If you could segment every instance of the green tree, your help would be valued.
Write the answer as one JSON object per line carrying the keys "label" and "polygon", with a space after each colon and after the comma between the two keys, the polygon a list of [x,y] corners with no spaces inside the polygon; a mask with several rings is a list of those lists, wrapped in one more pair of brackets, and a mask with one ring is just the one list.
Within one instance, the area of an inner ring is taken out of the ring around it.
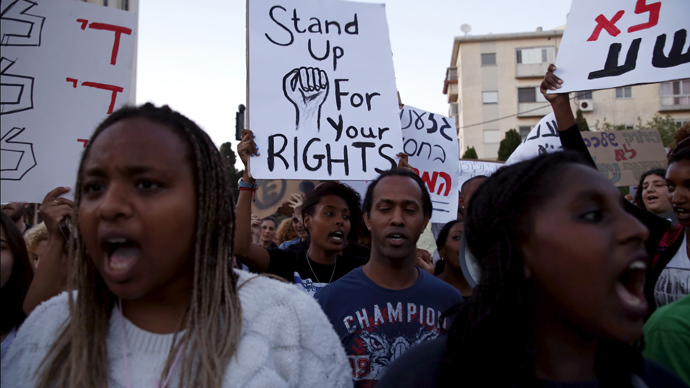
{"label": "green tree", "polygon": [[663,145],[668,148],[673,142],[674,140],[674,134],[679,128],[676,124],[675,120],[672,116],[667,114],[665,117],[663,117],[657,114],[652,119],[648,121],[644,124],[642,124],[640,119],[638,118],[639,123],[636,129],[656,129],[659,133],[662,139]]}
{"label": "green tree", "polygon": [[478,156],[474,147],[473,146],[471,147],[468,146],[466,151],[463,153],[462,158],[463,159],[478,159]]}
{"label": "green tree", "polygon": [[240,170],[238,171],[235,167],[235,163],[237,159],[235,152],[232,149],[231,143],[227,142],[222,144],[220,148],[220,152],[225,163],[226,169],[226,173],[229,181],[230,187],[230,193],[233,198],[233,200],[236,204],[239,194],[238,180],[242,177],[244,170]]}
{"label": "green tree", "polygon": [[587,122],[583,115],[582,111],[583,110],[579,109],[576,112],[576,118],[575,120],[578,126],[578,129],[582,132],[589,132],[590,130]]}
{"label": "green tree", "polygon": [[505,138],[500,142],[498,153],[498,161],[506,161],[517,147],[522,143],[522,139],[518,132],[514,129],[511,129],[506,132]]}
{"label": "green tree", "polygon": [[606,121],[606,117],[600,122],[598,119],[595,124],[595,130],[598,131],[615,131],[626,130],[626,128],[625,124],[620,124],[616,125]]}

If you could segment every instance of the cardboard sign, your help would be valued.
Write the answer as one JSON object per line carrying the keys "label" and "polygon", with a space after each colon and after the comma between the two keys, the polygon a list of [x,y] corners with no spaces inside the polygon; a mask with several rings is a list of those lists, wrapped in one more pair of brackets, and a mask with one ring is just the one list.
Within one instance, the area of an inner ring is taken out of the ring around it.
{"label": "cardboard sign", "polygon": [[133,60],[137,19],[133,13],[71,0],[46,0],[34,1],[2,1],[0,82],[1,86],[0,122],[1,126],[1,202],[42,202],[46,193],[58,186],[74,186],[80,155],[95,128],[107,115],[128,102]]}
{"label": "cardboard sign", "polygon": [[690,26],[690,0],[665,0],[661,1],[647,0],[573,0],[556,62],[557,68],[556,74],[563,80],[562,88],[554,92],[560,93],[583,90],[603,89],[635,84],[658,82],[690,77],[690,41],[687,37]]}
{"label": "cardboard sign", "polygon": [[431,221],[437,223],[445,223],[457,219],[458,195],[458,183],[459,167],[456,162],[459,158],[458,142],[454,119],[405,105],[400,111],[400,116],[403,138],[403,150],[409,157],[408,162],[425,183],[430,193],[433,206]]}
{"label": "cardboard sign", "polygon": [[[318,181],[278,180],[280,179],[272,180],[265,179],[256,181],[258,187],[252,205],[252,214],[255,214],[261,218],[272,215],[288,201],[293,193],[308,193],[320,182]],[[293,211],[289,210],[290,214]]]}
{"label": "cardboard sign", "polygon": [[460,190],[463,183],[473,177],[481,175],[490,176],[505,164],[500,162],[496,162],[473,160],[459,160],[458,164],[459,168],[458,181],[458,190]]}
{"label": "cardboard sign", "polygon": [[303,179],[306,175],[311,179],[336,180],[371,180],[381,172],[397,165],[397,154],[403,149],[394,72],[384,5],[330,0],[253,0],[248,2],[249,85],[248,92],[249,127],[254,132],[261,155],[252,159],[251,174],[257,178]]}
{"label": "cardboard sign", "polygon": [[505,165],[509,165],[533,158],[545,153],[561,151],[562,147],[558,133],[558,129],[554,113],[550,113],[542,118],[532,129],[523,141],[513,152],[505,163]]}
{"label": "cardboard sign", "polygon": [[627,130],[623,131],[582,132],[583,139],[600,172],[606,176],[615,186],[622,186],[637,185],[642,174],[654,168],[666,168],[666,153],[659,133],[655,130]]}

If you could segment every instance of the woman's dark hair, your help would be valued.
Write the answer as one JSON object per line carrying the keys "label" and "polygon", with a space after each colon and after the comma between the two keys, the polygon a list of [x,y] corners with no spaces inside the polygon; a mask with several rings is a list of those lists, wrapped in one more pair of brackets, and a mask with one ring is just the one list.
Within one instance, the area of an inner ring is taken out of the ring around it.
{"label": "woman's dark hair", "polygon": [[383,172],[373,181],[368,186],[363,205],[363,212],[369,215],[373,204],[373,193],[375,188],[382,179],[389,176],[399,176],[408,177],[414,180],[416,184],[420,187],[422,194],[421,203],[424,216],[430,218],[433,210],[429,192],[423,180],[412,170],[405,168],[394,168]]}
{"label": "woman's dark hair", "polygon": [[268,220],[269,221],[273,222],[276,231],[279,225],[278,221],[274,217],[270,216],[267,216],[261,219],[261,224],[263,224],[263,222]]}
{"label": "woman's dark hair", "polygon": [[666,169],[658,168],[657,169],[653,169],[646,172],[641,175],[634,198],[634,204],[639,207],[646,210],[646,206],[644,204],[642,196],[644,179],[651,175],[655,175],[659,176],[665,180]]}
{"label": "woman's dark hair", "polygon": [[437,238],[436,237],[436,242],[437,250],[439,250],[445,246],[448,236],[450,231],[453,226],[459,223],[460,223],[464,222],[459,220],[454,220],[445,224],[440,231]]}
{"label": "woman's dark hair", "polygon": [[679,129],[674,133],[674,144],[670,148],[670,150],[667,156],[668,161],[668,165],[683,160],[690,160],[690,122],[686,123]]}
{"label": "woman's dark hair", "polygon": [[1,291],[0,302],[0,311],[2,311],[3,317],[0,321],[0,328],[3,333],[8,333],[15,327],[21,325],[26,317],[23,311],[23,303],[29,288],[33,279],[33,268],[30,262],[26,246],[21,232],[8,216],[4,212],[0,212],[0,223],[5,234],[9,248],[13,255],[12,273]]}
{"label": "woman's dark hair", "polygon": [[361,227],[363,220],[361,209],[361,199],[359,194],[349,186],[345,184],[333,181],[327,181],[319,184],[312,190],[306,194],[302,210],[302,218],[306,215],[314,216],[316,210],[316,206],[324,196],[333,195],[340,197],[346,202],[350,212],[350,231],[347,237],[350,241],[357,241],[358,232]]}
{"label": "woman's dark hair", "polygon": [[[482,269],[482,275],[472,300],[461,307],[449,331],[446,353],[441,366],[439,377],[439,386],[451,386],[461,379],[466,386],[517,387],[537,386],[536,375],[534,333],[536,325],[536,290],[531,280],[525,279],[521,249],[522,242],[532,232],[535,213],[559,191],[565,180],[563,169],[574,164],[587,164],[581,156],[566,151],[544,155],[500,169],[481,185],[472,197],[465,223],[464,233],[471,251]],[[631,366],[641,366],[640,351],[632,351],[619,344],[605,345],[599,350],[608,357],[597,357],[597,376],[605,387],[612,381],[629,383]],[[601,368],[601,362],[606,363],[606,368]]]}

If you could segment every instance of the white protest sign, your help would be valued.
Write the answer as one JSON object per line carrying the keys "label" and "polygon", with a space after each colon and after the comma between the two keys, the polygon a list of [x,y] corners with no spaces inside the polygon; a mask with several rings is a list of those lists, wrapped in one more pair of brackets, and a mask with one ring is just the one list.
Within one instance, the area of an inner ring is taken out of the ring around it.
{"label": "white protest sign", "polygon": [[556,74],[563,80],[562,88],[554,92],[560,93],[572,91],[602,89],[642,83],[651,83],[690,77],[690,41],[687,36],[690,25],[690,0],[665,0],[661,1],[647,0],[573,0],[556,62],[557,68]]}
{"label": "white protest sign", "polygon": [[524,140],[513,152],[505,163],[505,165],[509,165],[533,158],[545,153],[549,153],[558,151],[562,151],[562,147],[558,133],[556,119],[554,113],[550,113],[542,118],[532,129]]}
{"label": "white protest sign", "polygon": [[455,121],[450,118],[405,105],[400,111],[400,117],[403,139],[403,150],[409,157],[408,162],[425,183],[430,193],[433,206],[431,221],[437,223],[445,223],[457,219],[458,195],[458,166],[456,162],[459,158],[458,144]]}
{"label": "white protest sign", "polygon": [[2,1],[1,40],[2,49],[0,71],[1,95],[0,117],[1,127],[1,199],[3,203],[12,201],[41,202],[47,192],[58,186],[74,186],[80,156],[95,128],[109,113],[128,102],[131,77],[137,20],[135,14],[106,7],[69,0],[48,0],[20,1]]}
{"label": "white protest sign", "polygon": [[505,164],[498,162],[494,162],[462,159],[458,163],[459,168],[458,181],[458,190],[460,190],[463,183],[473,177],[481,175],[486,176],[490,176]]}
{"label": "white protest sign", "polygon": [[331,0],[253,0],[248,2],[249,38],[249,94],[248,99],[249,127],[254,133],[260,156],[251,159],[251,174],[257,178],[332,180],[373,179],[381,171],[397,165],[396,154],[403,151],[394,72],[384,5]]}

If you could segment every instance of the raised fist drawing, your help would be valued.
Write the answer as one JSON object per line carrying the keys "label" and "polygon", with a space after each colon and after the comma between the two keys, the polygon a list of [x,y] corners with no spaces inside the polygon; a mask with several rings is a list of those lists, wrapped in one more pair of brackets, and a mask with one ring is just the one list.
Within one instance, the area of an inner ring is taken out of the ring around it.
{"label": "raised fist drawing", "polygon": [[315,127],[320,130],[320,119],[321,107],[325,101],[328,94],[329,87],[328,78],[326,72],[318,68],[306,67],[302,67],[291,70],[283,79],[283,88],[286,98],[295,106],[296,112],[296,129],[305,128],[311,128]]}

